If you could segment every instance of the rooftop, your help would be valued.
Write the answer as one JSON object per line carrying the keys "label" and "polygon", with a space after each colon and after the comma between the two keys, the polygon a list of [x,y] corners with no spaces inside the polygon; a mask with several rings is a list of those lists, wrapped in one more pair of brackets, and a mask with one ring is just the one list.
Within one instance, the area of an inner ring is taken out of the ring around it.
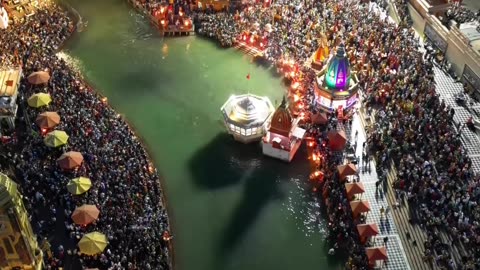
{"label": "rooftop", "polygon": [[261,126],[272,115],[274,108],[270,100],[266,97],[262,97],[251,94],[246,94],[242,95],[232,95],[227,101],[221,108],[223,114],[226,121],[235,125],[246,128],[250,127]]}

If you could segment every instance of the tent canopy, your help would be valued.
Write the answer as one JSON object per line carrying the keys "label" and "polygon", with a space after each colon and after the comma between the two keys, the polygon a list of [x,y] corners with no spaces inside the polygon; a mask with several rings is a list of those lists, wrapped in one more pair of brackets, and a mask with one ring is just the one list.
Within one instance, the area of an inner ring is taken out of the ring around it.
{"label": "tent canopy", "polygon": [[330,149],[333,151],[339,151],[344,149],[347,141],[347,137],[344,130],[340,130],[338,131],[331,131],[328,133],[329,145]]}
{"label": "tent canopy", "polygon": [[85,177],[78,177],[78,178],[71,179],[67,185],[67,190],[71,193],[75,195],[79,195],[84,193],[88,191],[91,188],[92,184],[90,179]]}
{"label": "tent canopy", "polygon": [[85,234],[81,239],[78,244],[80,251],[83,254],[89,255],[93,255],[101,253],[105,249],[108,244],[108,241],[105,235],[99,232],[94,232],[86,234]]}
{"label": "tent canopy", "polygon": [[50,147],[58,147],[66,144],[68,141],[69,136],[68,135],[66,132],[58,130],[54,130],[56,131],[49,132],[44,139],[45,146],[46,145]]}
{"label": "tent canopy", "polygon": [[373,262],[379,260],[386,260],[388,259],[387,252],[386,248],[382,246],[383,247],[366,248],[366,253],[369,261]]}
{"label": "tent canopy", "polygon": [[365,192],[365,188],[363,183],[359,182],[354,182],[356,183],[346,183],[345,186],[347,194],[347,196],[351,197],[353,195],[363,193]]}
{"label": "tent canopy", "polygon": [[357,229],[360,236],[361,237],[369,237],[374,236],[379,234],[379,229],[377,225],[378,224],[372,223],[370,224],[361,224],[357,225]]}
{"label": "tent canopy", "polygon": [[38,115],[35,121],[37,125],[41,128],[45,128],[48,129],[53,128],[60,123],[60,117],[57,112],[45,112]]}
{"label": "tent canopy", "polygon": [[60,158],[56,160],[58,164],[62,169],[73,169],[80,166],[81,165],[83,161],[83,157],[81,153],[73,151],[69,151],[69,152],[62,154]]}
{"label": "tent canopy", "polygon": [[354,175],[357,173],[357,170],[354,164],[350,163],[349,164],[341,165],[337,166],[337,170],[339,174],[340,181],[343,181],[347,176]]}
{"label": "tent canopy", "polygon": [[81,206],[76,208],[73,213],[71,217],[74,222],[79,225],[86,225],[91,223],[97,219],[99,215],[100,211],[98,209],[95,205],[89,205],[85,204]]}
{"label": "tent canopy", "polygon": [[27,79],[30,84],[36,85],[40,84],[44,84],[48,82],[50,78],[50,76],[47,72],[43,71],[36,71],[38,72],[33,72],[33,73],[29,75]]}
{"label": "tent canopy", "polygon": [[350,204],[352,211],[355,217],[356,216],[362,213],[370,211],[370,205],[368,201],[351,201]]}
{"label": "tent canopy", "polygon": [[322,113],[318,112],[316,113],[311,115],[311,119],[313,124],[320,124],[322,125],[327,123],[328,122],[328,118],[326,114],[327,113]]}
{"label": "tent canopy", "polygon": [[47,106],[52,100],[50,95],[46,93],[36,93],[38,94],[33,94],[27,101],[27,102],[30,107],[37,108],[44,106]]}

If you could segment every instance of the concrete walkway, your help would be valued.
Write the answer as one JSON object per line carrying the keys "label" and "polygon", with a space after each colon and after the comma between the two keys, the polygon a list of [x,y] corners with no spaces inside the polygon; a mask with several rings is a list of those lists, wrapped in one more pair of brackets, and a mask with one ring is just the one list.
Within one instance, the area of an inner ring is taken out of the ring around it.
{"label": "concrete walkway", "polygon": [[[380,261],[378,263],[379,269],[405,270],[414,269],[423,269],[416,266],[411,267],[407,257],[395,223],[392,214],[392,210],[387,214],[381,214],[380,210],[382,207],[392,209],[387,198],[392,194],[386,194],[381,187],[377,190],[375,184],[379,178],[376,172],[374,162],[370,161],[368,165],[362,167],[363,159],[357,166],[359,171],[360,181],[365,185],[365,192],[360,199],[369,200],[371,209],[368,214],[366,223],[375,223],[379,226],[380,233],[375,239],[374,246],[384,246],[384,238],[388,236],[388,242],[386,243],[388,258],[388,262],[381,267]],[[366,139],[366,133],[359,115],[355,114],[351,128],[346,128],[346,133],[349,138],[352,145],[355,143],[355,133],[358,131],[356,155],[362,158],[362,146]]]}

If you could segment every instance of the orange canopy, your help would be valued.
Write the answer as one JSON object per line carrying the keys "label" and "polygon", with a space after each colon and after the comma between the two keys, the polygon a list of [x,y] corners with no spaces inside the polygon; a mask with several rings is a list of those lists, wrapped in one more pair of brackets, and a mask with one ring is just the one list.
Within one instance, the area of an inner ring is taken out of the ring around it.
{"label": "orange canopy", "polygon": [[369,261],[372,262],[379,260],[386,260],[388,259],[387,252],[386,248],[382,246],[383,247],[366,248],[366,253]]}
{"label": "orange canopy", "polygon": [[357,225],[357,229],[360,236],[361,237],[366,237],[366,238],[380,234],[379,233],[379,229],[377,225],[378,224],[373,223],[371,224],[361,224]]}
{"label": "orange canopy", "polygon": [[60,158],[56,160],[58,164],[62,169],[73,169],[80,166],[81,165],[83,161],[83,157],[81,153],[73,151],[69,151],[69,152],[62,154]]}
{"label": "orange canopy", "polygon": [[353,215],[356,216],[362,213],[370,211],[370,205],[368,201],[351,201],[350,204],[352,211]]}
{"label": "orange canopy", "polygon": [[366,192],[365,191],[364,183],[358,182],[354,183],[346,183],[345,186],[348,198],[349,197],[351,197],[353,195]]}
{"label": "orange canopy", "polygon": [[86,225],[91,223],[97,219],[99,215],[100,211],[98,209],[95,205],[89,205],[85,204],[75,209],[71,217],[74,222],[79,225]]}
{"label": "orange canopy", "polygon": [[34,85],[45,84],[49,81],[50,77],[50,76],[47,72],[43,71],[36,71],[38,72],[34,72],[27,77],[27,79],[29,83]]}
{"label": "orange canopy", "polygon": [[357,172],[357,170],[354,164],[350,163],[349,164],[336,166],[338,167],[337,168],[340,180],[341,181],[343,182],[346,176],[355,175]]}
{"label": "orange canopy", "polygon": [[324,113],[316,113],[311,115],[311,120],[313,124],[320,124],[322,125],[327,123],[328,122],[328,118],[326,114]]}
{"label": "orange canopy", "polygon": [[347,137],[343,129],[339,131],[331,131],[328,133],[329,145],[330,149],[333,151],[339,151],[344,149],[347,141]]}
{"label": "orange canopy", "polygon": [[55,112],[45,112],[38,115],[35,122],[40,128],[44,128],[48,129],[53,128],[60,123],[60,116]]}

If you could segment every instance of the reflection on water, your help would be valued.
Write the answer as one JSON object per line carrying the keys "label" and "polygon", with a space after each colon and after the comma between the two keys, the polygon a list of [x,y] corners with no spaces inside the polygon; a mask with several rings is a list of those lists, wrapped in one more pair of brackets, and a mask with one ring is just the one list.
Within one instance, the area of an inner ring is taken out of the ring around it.
{"label": "reflection on water", "polygon": [[318,194],[311,192],[311,186],[307,183],[305,183],[305,179],[292,178],[291,180],[294,184],[295,188],[289,190],[287,201],[283,203],[283,208],[287,210],[288,218],[296,220],[297,228],[300,230],[308,237],[319,233],[325,236],[326,230],[326,225],[324,220],[319,219],[322,210],[318,195]]}
{"label": "reflection on water", "polygon": [[125,29],[119,30],[122,38],[121,46],[132,46],[135,42],[148,40],[152,38],[153,34],[152,30],[148,24],[146,26],[145,21],[146,19],[144,15],[140,14],[134,10],[130,10],[129,15],[133,22],[131,29]]}
{"label": "reflection on water", "polygon": [[79,74],[82,72],[83,68],[81,60],[78,59],[63,51],[60,51],[56,53],[56,56],[62,59],[66,62],[69,67],[69,68],[73,70]]}

